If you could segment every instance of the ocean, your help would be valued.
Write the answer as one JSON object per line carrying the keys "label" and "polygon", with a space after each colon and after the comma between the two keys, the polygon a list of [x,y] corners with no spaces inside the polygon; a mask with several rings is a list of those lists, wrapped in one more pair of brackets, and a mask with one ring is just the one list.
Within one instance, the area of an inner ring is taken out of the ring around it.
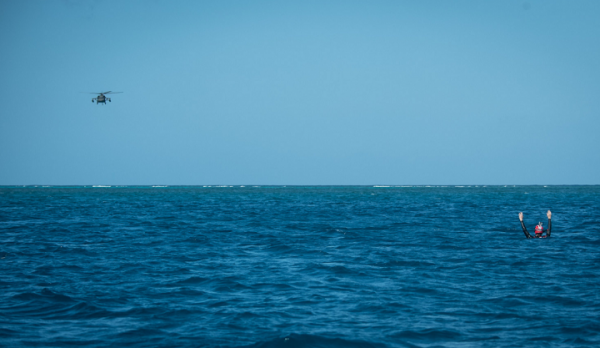
{"label": "ocean", "polygon": [[[7,347],[324,347],[583,347],[600,345],[600,186],[237,186],[0,187],[0,346]],[[552,237],[526,240],[516,215],[522,210],[530,233],[539,221],[547,225],[546,210],[552,210]]]}

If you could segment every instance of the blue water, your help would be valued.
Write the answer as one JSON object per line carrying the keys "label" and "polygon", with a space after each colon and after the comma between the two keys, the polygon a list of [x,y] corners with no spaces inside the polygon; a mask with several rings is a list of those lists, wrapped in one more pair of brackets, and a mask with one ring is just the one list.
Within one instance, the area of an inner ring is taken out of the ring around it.
{"label": "blue water", "polygon": [[[0,346],[104,347],[111,346],[152,347],[547,347],[600,346],[600,186],[375,187],[6,187],[0,188]],[[525,240],[516,215],[523,210],[530,231],[539,220],[546,224],[545,211],[553,211],[553,235],[547,240]]]}

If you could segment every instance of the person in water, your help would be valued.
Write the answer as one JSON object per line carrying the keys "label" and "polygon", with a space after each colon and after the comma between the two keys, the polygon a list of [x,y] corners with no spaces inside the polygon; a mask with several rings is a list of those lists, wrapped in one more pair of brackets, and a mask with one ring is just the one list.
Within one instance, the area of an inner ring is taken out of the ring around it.
{"label": "person in water", "polygon": [[[549,209],[547,213],[548,221],[548,227],[546,231],[545,229],[544,231],[542,222],[539,222],[537,226],[536,224],[535,231],[535,236],[530,235],[530,234],[527,230],[523,222],[523,214],[521,211],[519,214],[519,221],[520,219],[522,229],[527,239],[534,238],[545,238],[550,237],[551,233],[551,212]],[[546,233],[544,236],[544,232]]]}

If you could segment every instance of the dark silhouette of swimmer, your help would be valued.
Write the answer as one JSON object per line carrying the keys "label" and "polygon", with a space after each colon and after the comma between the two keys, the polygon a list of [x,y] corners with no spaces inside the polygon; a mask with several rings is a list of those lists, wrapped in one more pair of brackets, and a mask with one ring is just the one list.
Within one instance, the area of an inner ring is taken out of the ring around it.
{"label": "dark silhouette of swimmer", "polygon": [[[523,214],[521,211],[519,214],[519,219],[521,223],[521,226],[525,235],[527,239],[534,238],[545,238],[550,237],[551,233],[551,212],[549,209],[547,213],[548,221],[548,226],[547,230],[544,230],[541,222],[538,223],[535,228],[535,236],[532,236],[527,230],[523,222]],[[546,233],[544,236],[544,232]]]}

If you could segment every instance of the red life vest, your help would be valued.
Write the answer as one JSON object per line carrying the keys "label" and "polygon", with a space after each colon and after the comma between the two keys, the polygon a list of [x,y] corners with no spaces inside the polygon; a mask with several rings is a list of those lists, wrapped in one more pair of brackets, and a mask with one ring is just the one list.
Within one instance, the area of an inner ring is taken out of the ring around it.
{"label": "red life vest", "polygon": [[539,224],[535,227],[535,233],[538,234],[542,234],[543,232],[543,227],[541,223]]}

